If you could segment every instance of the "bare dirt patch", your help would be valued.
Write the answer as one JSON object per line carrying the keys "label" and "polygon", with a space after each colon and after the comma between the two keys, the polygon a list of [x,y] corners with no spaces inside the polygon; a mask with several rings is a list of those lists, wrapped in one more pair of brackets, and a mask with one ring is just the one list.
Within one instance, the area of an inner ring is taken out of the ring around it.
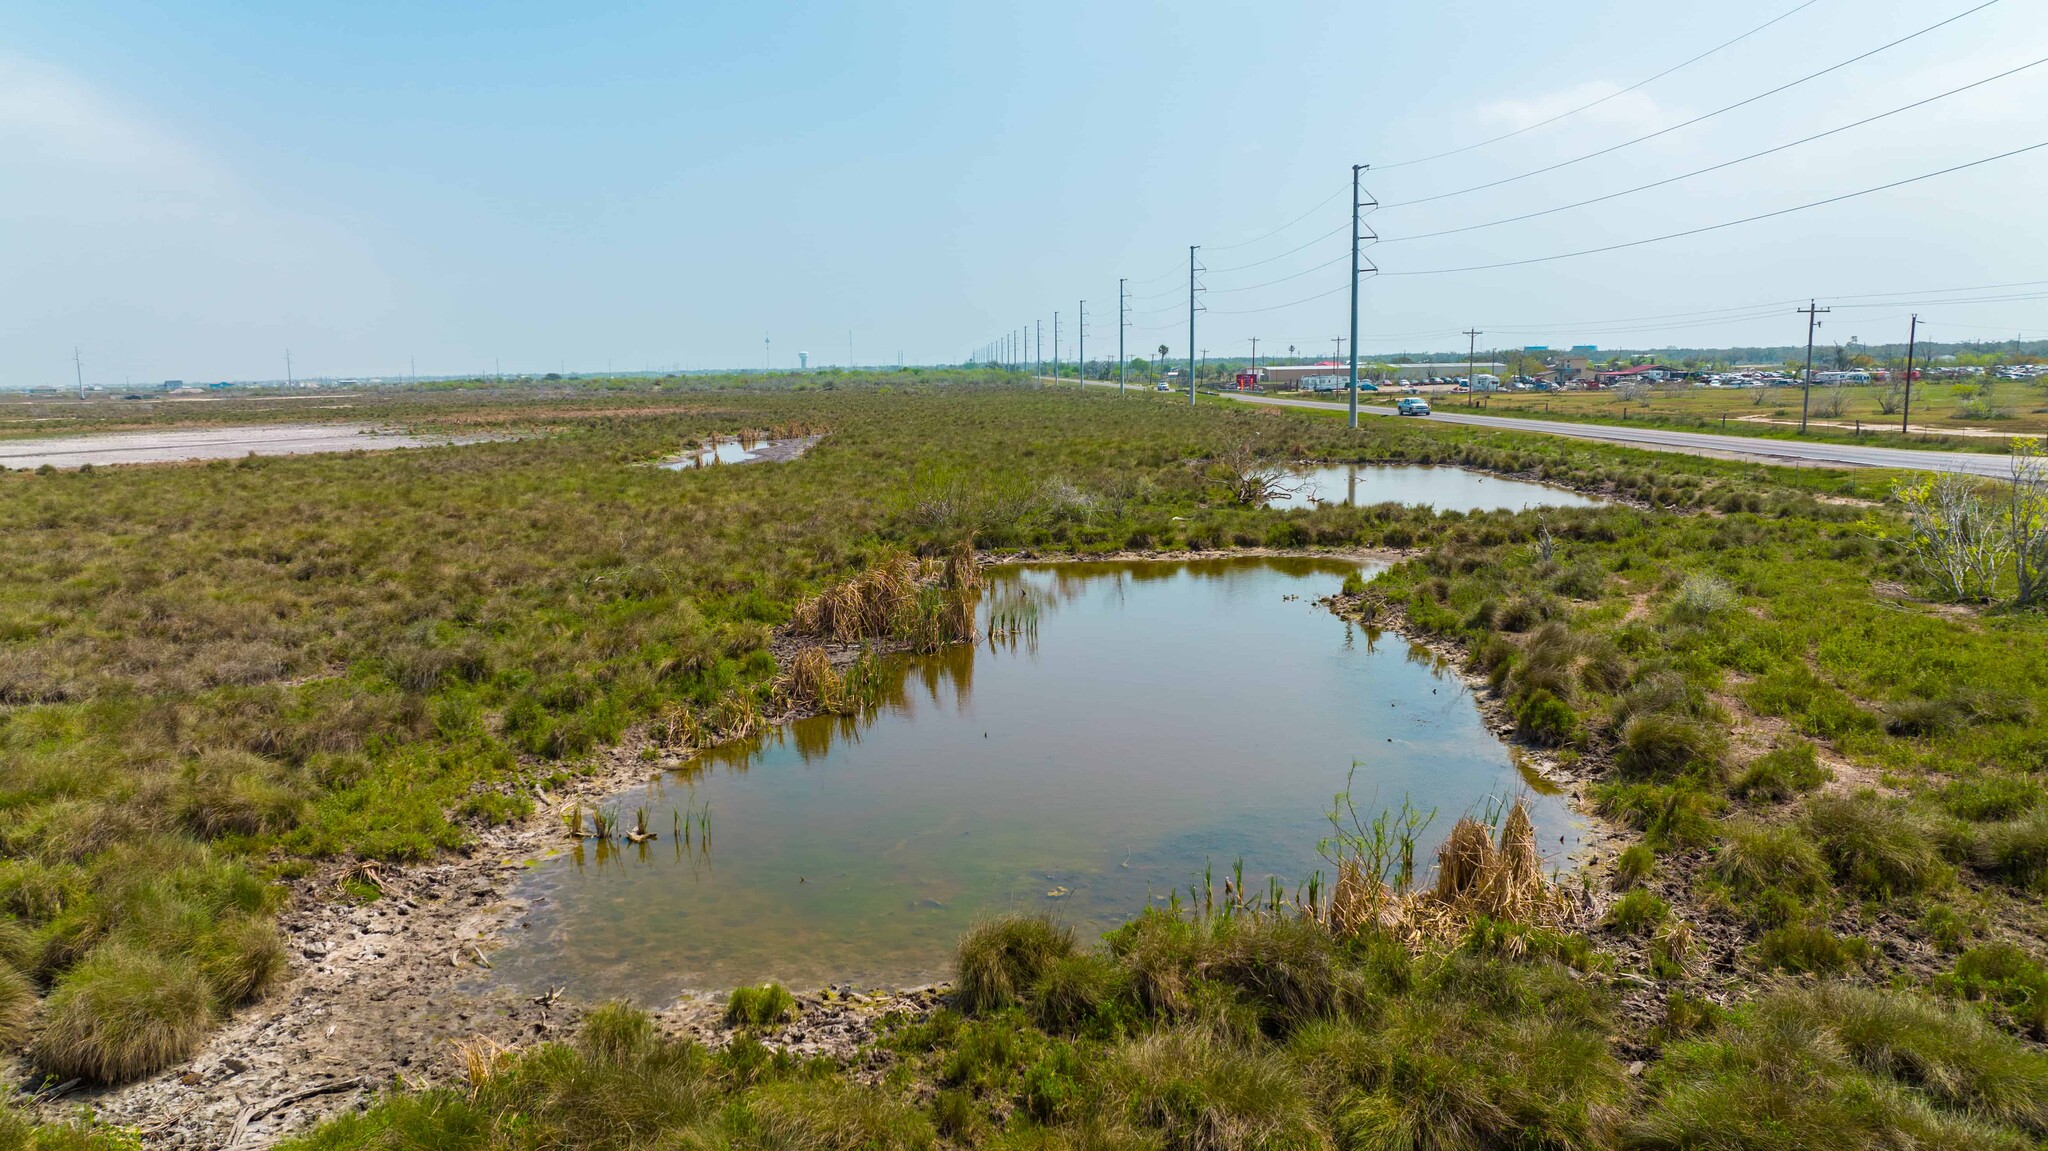
{"label": "bare dirt patch", "polygon": [[296,454],[391,450],[479,442],[480,437],[417,435],[361,424],[279,424],[239,427],[187,428],[12,440],[0,440],[0,468],[25,469],[182,462]]}

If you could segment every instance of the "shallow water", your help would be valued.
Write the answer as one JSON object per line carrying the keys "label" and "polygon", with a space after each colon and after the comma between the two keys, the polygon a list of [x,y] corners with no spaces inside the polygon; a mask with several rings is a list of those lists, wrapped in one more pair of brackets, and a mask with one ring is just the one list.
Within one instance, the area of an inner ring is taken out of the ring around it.
{"label": "shallow water", "polygon": [[753,462],[770,450],[779,446],[783,441],[760,441],[748,448],[733,440],[721,440],[711,447],[699,446],[693,454],[662,462],[659,466],[669,470],[684,470],[715,465]]}
{"label": "shallow water", "polygon": [[273,424],[251,426],[102,433],[74,436],[0,440],[0,469],[65,468],[243,458],[249,455],[263,456],[386,450],[482,442],[490,436],[417,436],[363,424]]}
{"label": "shallow water", "polygon": [[[1238,858],[1252,893],[1277,876],[1290,892],[1315,869],[1332,799],[1357,764],[1354,801],[1368,811],[1409,798],[1441,812],[1424,837],[1431,848],[1459,813],[1528,793],[1550,863],[1559,865],[1578,842],[1560,796],[1535,794],[1480,719],[1459,679],[1424,650],[1350,625],[1314,604],[1358,565],[1327,560],[1265,559],[1001,568],[992,572],[983,605],[1036,603],[1035,637],[894,661],[902,676],[896,696],[871,718],[804,720],[759,741],[720,750],[667,779],[613,797],[628,827],[641,806],[658,841],[636,847],[577,846],[531,870],[516,896],[534,902],[495,961],[496,977],[531,989],[568,983],[581,998],[624,996],[645,1002],[773,978],[800,988],[835,982],[899,986],[947,977],[955,939],[980,916],[1005,909],[1052,910],[1091,937],[1212,871],[1217,893]],[[709,835],[674,836],[678,815],[708,810]]]}
{"label": "shallow water", "polygon": [[1430,506],[1440,511],[1528,510],[1539,506],[1578,507],[1599,506],[1603,502],[1567,489],[1455,467],[1404,465],[1329,465],[1297,470],[1292,481],[1300,486],[1294,493],[1270,500],[1269,506],[1276,509],[1316,507],[1320,504],[1363,506],[1389,502]]}

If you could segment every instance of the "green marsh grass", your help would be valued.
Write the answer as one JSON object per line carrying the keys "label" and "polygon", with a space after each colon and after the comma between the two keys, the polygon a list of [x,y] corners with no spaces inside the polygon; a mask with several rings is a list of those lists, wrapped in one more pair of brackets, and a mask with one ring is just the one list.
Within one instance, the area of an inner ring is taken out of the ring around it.
{"label": "green marsh grass", "polygon": [[[1775,930],[1782,966],[1829,967],[1795,890],[1899,903],[1910,919],[1958,900],[1950,865],[2000,898],[2026,896],[2048,871],[2048,826],[2022,789],[1945,792],[1989,765],[2036,762],[2048,707],[2048,628],[2038,616],[1928,610],[1903,558],[1871,545],[1860,521],[1888,515],[1885,477],[1640,453],[1503,432],[1382,421],[1354,434],[1337,419],[999,385],[994,375],[903,375],[883,380],[595,382],[532,393],[468,385],[366,395],[361,418],[518,436],[463,448],[0,476],[0,773],[0,902],[32,986],[51,989],[28,1041],[37,1058],[119,1077],[160,1067],[271,977],[262,937],[288,867],[312,859],[417,862],[466,843],[478,825],[517,811],[477,800],[554,790],[637,724],[690,748],[756,731],[777,700],[771,638],[809,603],[837,595],[831,629],[873,643],[949,643],[983,622],[958,612],[962,548],[1083,556],[1133,548],[1414,548],[1367,591],[1407,631],[1464,647],[1527,736],[1595,769],[1626,749],[1628,779],[1601,778],[1587,794],[1655,849],[1660,893],[1674,894],[1702,858],[1750,957]],[[745,1041],[712,1053],[613,1018],[586,1044],[540,1044],[505,1057],[472,1089],[397,1092],[296,1146],[923,1146],[936,1138],[927,1088],[969,1035],[1002,1028],[1010,1060],[983,1059],[962,1130],[987,1143],[1099,1146],[1687,1146],[1704,1129],[1750,1146],[2012,1145],[2033,1130],[2031,1073],[1988,1031],[1997,1063],[1969,1068],[1941,1050],[1883,1059],[1806,1004],[1683,1014],[1660,1049],[1617,1014],[1588,941],[1557,929],[1476,923],[1463,944],[1357,932],[1327,943],[1264,926],[1270,913],[1193,917],[1141,915],[1097,952],[1037,937],[963,941],[961,989],[978,1013],[875,1089]],[[1557,482],[1629,502],[1532,514],[1447,514],[1390,505],[1270,511],[1210,501],[1205,470],[1254,433],[1295,459],[1464,465]],[[1727,784],[1714,699],[1896,782],[1897,800],[1815,807],[1803,761]],[[798,462],[671,472],[638,466],[686,444],[801,424],[827,436]],[[1812,835],[1827,889],[1804,860],[1723,870],[1732,798],[1789,805],[1747,814]],[[1957,959],[1957,1003],[2015,1029],[2027,968]],[[1888,984],[1901,975],[1881,948],[1839,962]],[[209,408],[211,422],[285,418],[254,402]],[[709,836],[707,810],[674,820],[694,846]],[[69,430],[127,414],[87,406]],[[1613,1035],[1648,1064],[1631,1078]],[[1224,908],[1255,902],[1233,876]]]}
{"label": "green marsh grass", "polygon": [[790,992],[779,984],[770,982],[756,987],[735,988],[729,995],[724,1019],[728,1026],[756,1028],[769,1027],[794,1018],[797,1004]]}

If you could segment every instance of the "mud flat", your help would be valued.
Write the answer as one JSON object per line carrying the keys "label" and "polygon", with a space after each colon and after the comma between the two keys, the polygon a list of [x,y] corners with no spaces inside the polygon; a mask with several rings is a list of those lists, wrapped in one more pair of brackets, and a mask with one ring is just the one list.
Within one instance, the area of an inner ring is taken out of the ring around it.
{"label": "mud flat", "polygon": [[363,424],[279,424],[239,427],[106,433],[82,436],[0,440],[0,468],[25,469],[179,462],[239,458],[251,455],[268,456],[430,447],[479,442],[489,437],[419,436]]}

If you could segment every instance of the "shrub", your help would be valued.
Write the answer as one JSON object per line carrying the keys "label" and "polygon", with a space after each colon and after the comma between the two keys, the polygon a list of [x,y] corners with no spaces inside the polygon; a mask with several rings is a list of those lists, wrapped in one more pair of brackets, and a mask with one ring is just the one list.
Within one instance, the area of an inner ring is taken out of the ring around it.
{"label": "shrub", "polygon": [[1367,589],[1367,581],[1363,574],[1357,571],[1347,573],[1341,587],[1341,594],[1348,596],[1356,596],[1363,595]]}
{"label": "shrub", "polygon": [[46,1020],[35,1049],[35,1061],[60,1078],[75,1076],[114,1084],[151,1074],[188,1057],[203,1040],[214,1019],[213,999],[204,978],[190,960],[159,956],[116,943],[98,948],[59,981],[47,1002]]}
{"label": "shrub", "polygon": [[796,1007],[794,996],[778,983],[770,982],[757,987],[739,987],[730,992],[724,1018],[726,1026],[760,1028],[772,1026],[793,1017]]}
{"label": "shrub", "polygon": [[1547,746],[1558,746],[1572,742],[1578,734],[1578,719],[1574,710],[1546,689],[1539,688],[1516,705],[1514,713],[1519,732],[1531,741]]}
{"label": "shrub", "polygon": [[1866,962],[1870,954],[1869,943],[1858,937],[1841,937],[1822,927],[1790,924],[1767,931],[1760,939],[1756,948],[1757,958],[1766,966],[1803,974],[1832,975]]}
{"label": "shrub", "polygon": [[1670,779],[1692,768],[1701,767],[1717,770],[1726,741],[1719,732],[1699,722],[1667,714],[1640,714],[1632,717],[1622,727],[1616,753],[1616,763],[1624,772],[1639,778]]}
{"label": "shrub", "polygon": [[1552,582],[1551,587],[1557,594],[1576,600],[1598,600],[1602,594],[1607,578],[1607,572],[1596,563],[1581,561],[1562,570]]}
{"label": "shrub", "polygon": [[1636,843],[1623,850],[1616,858],[1613,873],[1613,885],[1617,891],[1625,891],[1635,888],[1647,880],[1653,874],[1655,863],[1655,854],[1647,844]]}
{"label": "shrub", "polygon": [[1723,617],[1735,604],[1735,595],[1725,582],[1711,575],[1692,575],[1685,580],[1671,602],[1670,614],[1677,622],[1696,625],[1707,623]]}
{"label": "shrub", "polygon": [[980,923],[967,932],[958,944],[956,997],[962,1011],[975,1015],[1013,1004],[1057,961],[1074,953],[1074,932],[1046,916],[1012,915]]}
{"label": "shrub", "polygon": [[1668,918],[1670,909],[1665,901],[1648,890],[1631,890],[1609,908],[1602,921],[1604,926],[1623,934],[1640,936],[1649,933]]}
{"label": "shrub", "polygon": [[1819,763],[1814,744],[1801,740],[1775,748],[1752,761],[1733,782],[1732,789],[1740,798],[1756,801],[1781,802],[1817,788],[1828,779],[1828,770]]}
{"label": "shrub", "polygon": [[1917,893],[1935,886],[1946,877],[1932,841],[1910,818],[1903,807],[1867,790],[1850,795],[1817,795],[1807,800],[1803,821],[1838,880],[1866,896],[1880,899]]}

